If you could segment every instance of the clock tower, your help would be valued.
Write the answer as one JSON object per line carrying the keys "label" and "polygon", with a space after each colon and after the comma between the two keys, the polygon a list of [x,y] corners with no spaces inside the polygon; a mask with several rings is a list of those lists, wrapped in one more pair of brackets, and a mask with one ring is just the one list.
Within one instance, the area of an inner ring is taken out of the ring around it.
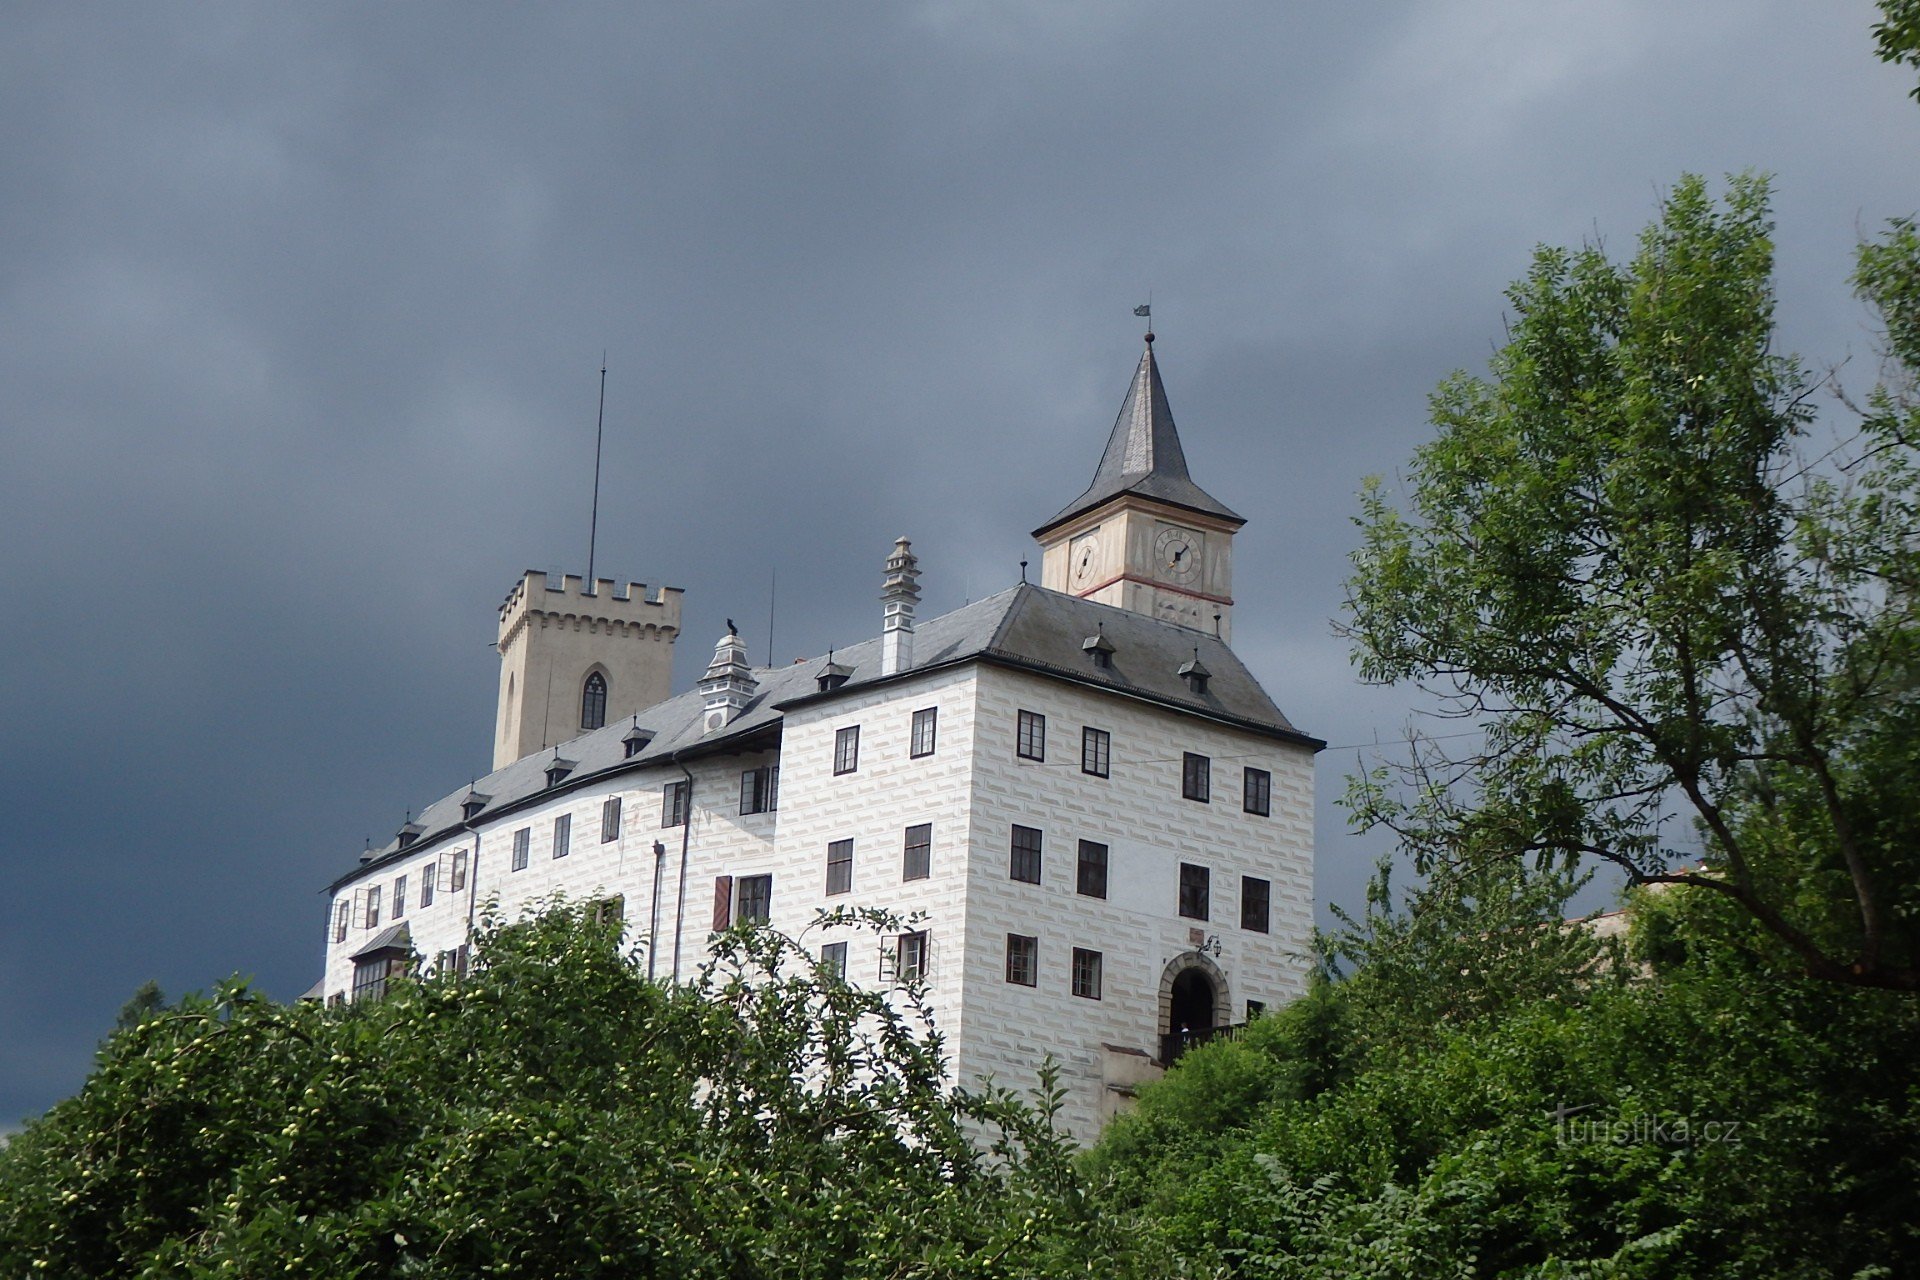
{"label": "clock tower", "polygon": [[1231,640],[1231,541],[1245,520],[1201,489],[1190,477],[1154,356],[1151,333],[1094,478],[1086,492],[1033,532],[1043,549],[1042,586],[1117,606],[1204,632]]}

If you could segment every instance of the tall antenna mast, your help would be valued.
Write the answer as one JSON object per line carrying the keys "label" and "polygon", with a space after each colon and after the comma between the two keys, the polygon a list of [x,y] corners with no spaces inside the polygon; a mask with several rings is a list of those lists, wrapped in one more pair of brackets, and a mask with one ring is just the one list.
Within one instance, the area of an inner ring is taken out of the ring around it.
{"label": "tall antenna mast", "polygon": [[586,592],[590,595],[596,591],[595,561],[597,546],[597,512],[602,450],[606,377],[607,371],[606,354],[603,349],[603,363],[600,373],[599,408],[596,429],[596,446],[590,531],[590,542]]}
{"label": "tall antenna mast", "polygon": [[770,570],[769,617],[768,640],[768,665],[770,669],[774,664],[774,632],[775,612],[777,600],[777,565]]}

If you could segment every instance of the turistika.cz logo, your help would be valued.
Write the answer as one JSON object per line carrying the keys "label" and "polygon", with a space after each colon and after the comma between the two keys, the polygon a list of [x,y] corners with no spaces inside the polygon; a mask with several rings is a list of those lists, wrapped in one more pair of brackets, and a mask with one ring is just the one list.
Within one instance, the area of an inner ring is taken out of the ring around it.
{"label": "turistika.cz logo", "polygon": [[1656,1145],[1682,1147],[1705,1145],[1739,1146],[1742,1141],[1742,1122],[1736,1120],[1646,1115],[1615,1119],[1582,1115],[1602,1105],[1595,1102],[1572,1107],[1561,1103],[1545,1114],[1555,1125],[1557,1141],[1563,1145],[1594,1144],[1629,1145]]}

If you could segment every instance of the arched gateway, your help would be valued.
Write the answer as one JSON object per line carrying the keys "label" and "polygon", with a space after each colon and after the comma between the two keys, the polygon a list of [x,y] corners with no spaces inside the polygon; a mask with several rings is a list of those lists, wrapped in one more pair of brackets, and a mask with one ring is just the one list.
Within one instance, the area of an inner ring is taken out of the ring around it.
{"label": "arched gateway", "polygon": [[1173,958],[1163,970],[1159,997],[1160,1061],[1167,1066],[1189,1047],[1202,1042],[1231,1024],[1232,1003],[1226,975],[1205,952],[1187,951]]}

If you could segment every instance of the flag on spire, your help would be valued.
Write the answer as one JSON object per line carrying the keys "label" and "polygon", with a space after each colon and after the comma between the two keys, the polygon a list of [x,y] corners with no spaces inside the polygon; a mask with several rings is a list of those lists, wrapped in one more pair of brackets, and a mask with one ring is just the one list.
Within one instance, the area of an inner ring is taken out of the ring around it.
{"label": "flag on spire", "polygon": [[1145,318],[1150,317],[1150,305],[1139,305],[1134,308],[1133,313],[1136,317],[1140,317]]}

